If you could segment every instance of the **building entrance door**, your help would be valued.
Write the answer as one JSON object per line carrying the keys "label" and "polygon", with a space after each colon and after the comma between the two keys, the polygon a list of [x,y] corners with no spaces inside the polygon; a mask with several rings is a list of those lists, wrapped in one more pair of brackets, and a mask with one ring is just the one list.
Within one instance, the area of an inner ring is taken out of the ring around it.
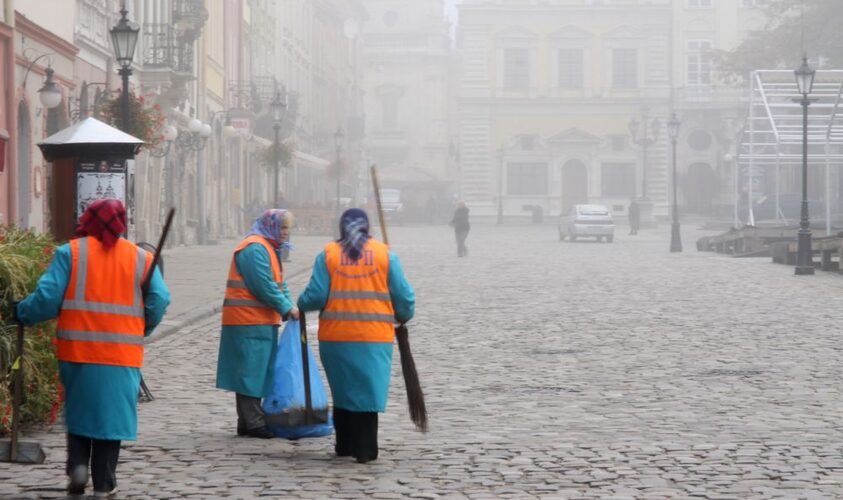
{"label": "building entrance door", "polygon": [[582,204],[588,202],[588,174],[586,165],[578,160],[569,160],[563,165],[561,178],[562,208],[563,211],[568,209],[575,204]]}
{"label": "building entrance door", "polygon": [[684,183],[682,183],[684,188],[684,197],[686,201],[688,212],[703,215],[711,215],[712,213],[714,198],[717,192],[718,184],[717,178],[713,170],[709,164],[705,163],[694,163],[689,166],[687,175]]}

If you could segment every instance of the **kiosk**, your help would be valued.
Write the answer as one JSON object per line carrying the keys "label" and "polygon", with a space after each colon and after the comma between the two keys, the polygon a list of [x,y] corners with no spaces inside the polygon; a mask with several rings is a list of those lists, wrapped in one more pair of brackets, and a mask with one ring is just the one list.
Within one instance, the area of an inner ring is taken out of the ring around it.
{"label": "kiosk", "polygon": [[134,227],[134,164],[133,160],[144,142],[94,118],[88,118],[37,143],[45,159],[53,164],[53,188],[50,194],[50,206],[52,217],[49,231],[56,240],[65,241],[73,236],[78,219],[90,203],[98,199],[109,198],[121,200],[126,208],[130,227]]}

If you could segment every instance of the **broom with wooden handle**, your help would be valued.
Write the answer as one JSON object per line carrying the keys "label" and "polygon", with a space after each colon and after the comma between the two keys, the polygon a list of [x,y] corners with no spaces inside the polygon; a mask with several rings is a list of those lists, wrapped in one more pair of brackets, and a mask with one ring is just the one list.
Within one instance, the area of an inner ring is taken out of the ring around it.
{"label": "broom with wooden handle", "polygon": [[[403,376],[407,393],[409,411],[411,419],[419,431],[426,432],[428,428],[426,408],[422,389],[410,347],[406,324],[402,323],[394,329],[399,349]],[[388,245],[388,237],[380,195],[376,166],[371,165],[371,175],[383,242]]]}

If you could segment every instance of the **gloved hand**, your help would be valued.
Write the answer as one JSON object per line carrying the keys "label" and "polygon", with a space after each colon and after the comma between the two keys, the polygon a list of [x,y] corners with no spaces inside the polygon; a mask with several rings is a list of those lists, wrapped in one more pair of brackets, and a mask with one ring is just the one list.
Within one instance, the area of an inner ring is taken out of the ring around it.
{"label": "gloved hand", "polygon": [[15,322],[15,323],[19,325],[23,325],[23,323],[18,316],[17,309],[18,303],[20,302],[16,301],[12,303],[12,318]]}

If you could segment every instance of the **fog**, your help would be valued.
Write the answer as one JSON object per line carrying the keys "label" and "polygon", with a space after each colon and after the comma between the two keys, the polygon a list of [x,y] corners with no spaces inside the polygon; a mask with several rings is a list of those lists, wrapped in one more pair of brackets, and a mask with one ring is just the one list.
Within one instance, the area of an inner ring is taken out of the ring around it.
{"label": "fog", "polygon": [[[465,202],[476,222],[520,222],[569,214],[576,204],[602,205],[617,219],[629,218],[629,205],[636,199],[646,221],[667,220],[673,211],[738,226],[767,219],[784,223],[795,217],[789,200],[799,196],[801,155],[799,94],[793,72],[805,53],[810,68],[818,70],[813,96],[821,100],[810,109],[809,163],[828,171],[810,180],[809,196],[829,225],[840,204],[838,106],[837,46],[828,41],[840,9],[833,1],[813,0],[802,5],[770,0],[319,0],[190,1],[128,0],[125,20],[138,29],[137,47],[130,60],[127,88],[138,101],[129,132],[147,143],[124,173],[135,235],[147,240],[157,235],[169,207],[177,208],[176,233],[179,243],[190,244],[237,236],[262,209],[276,204],[305,211],[300,223],[317,231],[344,206],[372,206],[371,166],[376,166],[383,189],[390,189],[403,223],[448,223],[459,200]],[[30,122],[8,126],[46,137],[91,116],[121,128],[122,80],[105,54],[113,53],[110,30],[119,19],[119,0],[102,3],[82,1],[51,11],[40,1],[14,2],[19,15],[80,49],[77,55],[58,54],[48,60],[64,97],[42,124],[29,109]],[[38,202],[33,186],[5,205],[3,215],[29,227],[47,229],[51,208]],[[17,77],[41,67],[49,47],[21,35]],[[21,180],[45,177],[27,164],[21,164]],[[33,140],[21,162],[40,157]],[[30,82],[25,92],[37,101],[37,86]],[[92,200],[98,196],[95,183],[84,187]]]}

